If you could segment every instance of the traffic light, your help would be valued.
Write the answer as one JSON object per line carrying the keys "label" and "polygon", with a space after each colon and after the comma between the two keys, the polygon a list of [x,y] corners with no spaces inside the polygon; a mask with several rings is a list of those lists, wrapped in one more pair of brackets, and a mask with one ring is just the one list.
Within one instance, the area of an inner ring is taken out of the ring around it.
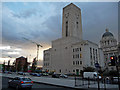
{"label": "traffic light", "polygon": [[111,56],[110,58],[111,62],[111,66],[115,66],[116,65],[117,57],[115,56]]}

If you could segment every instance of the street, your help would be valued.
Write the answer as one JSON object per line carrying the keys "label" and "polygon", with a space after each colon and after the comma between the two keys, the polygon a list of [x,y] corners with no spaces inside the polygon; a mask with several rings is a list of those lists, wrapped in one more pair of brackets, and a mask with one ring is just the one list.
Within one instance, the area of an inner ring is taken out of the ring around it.
{"label": "street", "polygon": [[[67,88],[54,86],[50,85],[42,84],[34,83],[33,86],[32,90],[39,89],[39,88],[42,89],[59,89],[62,90],[60,89],[65,90],[75,90],[73,89]],[[3,77],[2,78],[2,90],[14,90],[14,88],[8,88],[8,84],[9,78]]]}

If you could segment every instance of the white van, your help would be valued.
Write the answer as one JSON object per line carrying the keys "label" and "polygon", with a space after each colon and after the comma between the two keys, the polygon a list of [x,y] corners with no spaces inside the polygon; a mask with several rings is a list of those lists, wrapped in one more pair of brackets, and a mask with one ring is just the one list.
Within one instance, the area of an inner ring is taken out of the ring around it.
{"label": "white van", "polygon": [[[83,75],[84,78],[88,78],[89,77],[91,79],[96,79],[98,76],[99,75],[95,72],[84,72]],[[101,76],[99,76],[99,79],[101,79]]]}

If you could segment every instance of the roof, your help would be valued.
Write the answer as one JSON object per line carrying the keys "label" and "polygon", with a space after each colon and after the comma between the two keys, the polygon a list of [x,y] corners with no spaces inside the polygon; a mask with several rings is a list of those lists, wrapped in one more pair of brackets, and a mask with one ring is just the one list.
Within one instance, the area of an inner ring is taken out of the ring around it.
{"label": "roof", "polygon": [[113,34],[112,33],[107,30],[109,29],[106,29],[106,32],[102,35],[102,39],[104,37],[111,37],[112,36],[113,38]]}
{"label": "roof", "polygon": [[63,9],[67,8],[68,7],[73,6],[79,9],[80,11],[80,8],[74,4],[72,3],[70,3],[70,4],[64,7]]}

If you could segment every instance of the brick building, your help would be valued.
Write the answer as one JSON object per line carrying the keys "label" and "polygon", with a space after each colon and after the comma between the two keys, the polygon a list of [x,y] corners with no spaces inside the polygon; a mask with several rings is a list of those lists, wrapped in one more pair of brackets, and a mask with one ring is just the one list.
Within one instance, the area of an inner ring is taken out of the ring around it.
{"label": "brick building", "polygon": [[25,71],[25,68],[27,70],[28,65],[27,58],[26,58],[22,56],[17,58],[16,59],[15,66],[17,71]]}

